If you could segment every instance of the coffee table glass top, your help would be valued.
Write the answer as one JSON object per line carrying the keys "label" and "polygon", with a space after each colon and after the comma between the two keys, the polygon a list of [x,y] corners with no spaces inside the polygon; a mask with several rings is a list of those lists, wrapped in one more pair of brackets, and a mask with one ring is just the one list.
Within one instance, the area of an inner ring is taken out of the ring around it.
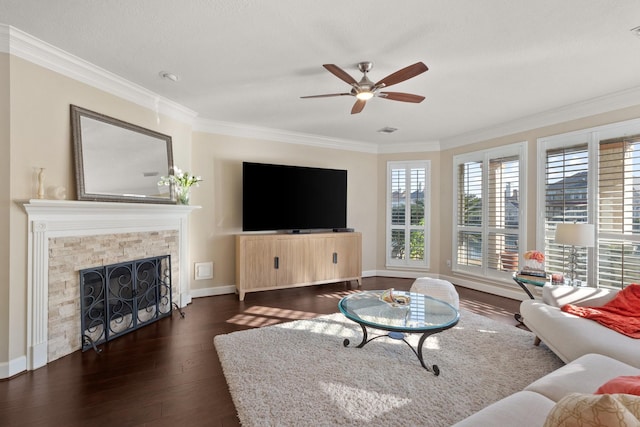
{"label": "coffee table glass top", "polygon": [[402,291],[393,291],[394,295],[410,297],[410,302],[406,305],[390,304],[379,299],[384,291],[362,291],[343,298],[338,305],[341,312],[349,319],[372,328],[378,328],[389,331],[416,333],[446,329],[456,324],[459,319],[459,313],[454,307],[443,301],[421,294]]}

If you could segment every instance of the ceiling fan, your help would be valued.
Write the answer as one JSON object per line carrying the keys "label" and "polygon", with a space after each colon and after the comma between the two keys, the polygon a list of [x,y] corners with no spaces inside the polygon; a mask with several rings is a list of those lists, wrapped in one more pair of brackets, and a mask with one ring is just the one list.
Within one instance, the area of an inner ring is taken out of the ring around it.
{"label": "ceiling fan", "polygon": [[346,72],[339,67],[333,64],[324,64],[323,67],[340,79],[352,86],[351,92],[306,96],[300,98],[319,98],[339,96],[355,96],[357,99],[351,110],[351,114],[356,114],[361,112],[370,98],[377,97],[404,102],[421,103],[426,97],[413,94],[398,92],[392,92],[382,91],[382,89],[409,79],[414,77],[428,70],[427,66],[423,62],[418,62],[395,72],[375,83],[368,79],[367,73],[372,69],[372,62],[359,62],[358,69],[364,74],[359,82]]}

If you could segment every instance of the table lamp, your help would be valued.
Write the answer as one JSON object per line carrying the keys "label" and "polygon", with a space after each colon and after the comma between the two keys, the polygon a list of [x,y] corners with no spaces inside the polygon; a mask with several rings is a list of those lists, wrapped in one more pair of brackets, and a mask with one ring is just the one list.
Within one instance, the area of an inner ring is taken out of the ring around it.
{"label": "table lamp", "polygon": [[555,243],[566,245],[571,245],[571,251],[569,257],[569,267],[570,271],[569,276],[572,285],[576,286],[576,272],[578,261],[576,246],[589,247],[594,247],[594,224],[578,223],[563,223],[557,225],[555,237]]}

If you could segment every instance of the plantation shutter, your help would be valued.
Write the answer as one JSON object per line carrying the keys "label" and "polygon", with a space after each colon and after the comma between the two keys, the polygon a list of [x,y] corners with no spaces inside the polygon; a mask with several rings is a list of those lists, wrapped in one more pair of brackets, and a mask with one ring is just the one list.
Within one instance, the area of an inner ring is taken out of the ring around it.
{"label": "plantation shutter", "polygon": [[522,213],[520,204],[521,166],[525,144],[514,144],[507,147],[462,155],[454,158],[456,186],[456,212],[454,252],[455,262],[452,269],[464,272],[503,279],[507,279],[511,272],[518,270],[518,263],[521,231],[520,224]]}
{"label": "plantation shutter", "polygon": [[457,265],[482,267],[482,227],[483,223],[482,218],[482,187],[483,163],[475,161],[460,164],[457,169],[458,185],[457,218],[458,218],[457,253]]}
{"label": "plantation shutter", "polygon": [[640,135],[600,141],[598,153],[598,245],[597,249],[598,263],[598,281],[600,285],[620,288],[632,283],[640,283]]}
{"label": "plantation shutter", "polygon": [[[546,150],[545,176],[545,267],[547,271],[567,273],[565,266],[567,265],[570,248],[554,243],[557,224],[562,223],[587,222],[588,206],[588,173],[589,159],[587,142],[572,146]],[[586,281],[586,262],[578,263],[577,278]],[[586,248],[576,248],[581,259],[586,260]]]}
{"label": "plantation shutter", "polygon": [[487,254],[488,268],[495,270],[514,271],[518,270],[518,260],[519,208],[519,156],[511,156],[507,157],[489,159],[488,182],[488,239],[487,244],[488,250]]}
{"label": "plantation shutter", "polygon": [[426,233],[427,225],[428,162],[390,162],[388,168],[389,187],[388,203],[389,221],[388,225],[387,264],[395,266],[415,266],[424,267],[428,266],[428,260],[426,248],[427,237]]}

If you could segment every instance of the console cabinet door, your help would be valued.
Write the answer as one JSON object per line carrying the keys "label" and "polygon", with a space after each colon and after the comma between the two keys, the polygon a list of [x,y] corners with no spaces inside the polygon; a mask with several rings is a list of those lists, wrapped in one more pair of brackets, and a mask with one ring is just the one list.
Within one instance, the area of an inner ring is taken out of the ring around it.
{"label": "console cabinet door", "polygon": [[237,244],[240,246],[236,252],[242,261],[238,265],[237,272],[239,277],[236,278],[242,291],[247,291],[276,285],[277,275],[277,270],[275,266],[277,254],[277,241],[272,239],[256,238],[244,238],[238,240]]}
{"label": "console cabinet door", "polygon": [[310,281],[310,273],[307,267],[312,261],[312,254],[310,254],[310,247],[308,239],[292,238],[283,238],[277,240],[277,254],[279,261],[279,265],[276,273],[277,281],[276,279],[277,286],[282,286],[302,283],[306,283]]}
{"label": "console cabinet door", "polygon": [[336,236],[333,240],[333,248],[335,253],[333,273],[333,278],[337,279],[344,278],[351,278],[360,277],[362,273],[361,248],[361,233],[344,233],[346,234]]}

